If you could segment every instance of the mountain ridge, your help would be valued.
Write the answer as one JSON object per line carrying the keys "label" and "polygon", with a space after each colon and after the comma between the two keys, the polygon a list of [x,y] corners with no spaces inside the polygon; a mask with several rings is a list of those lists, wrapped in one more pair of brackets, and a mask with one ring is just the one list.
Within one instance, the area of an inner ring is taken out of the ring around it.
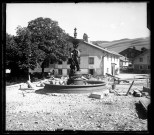
{"label": "mountain ridge", "polygon": [[150,38],[148,37],[144,37],[146,38],[140,38],[130,39],[126,38],[118,40],[110,41],[99,41],[101,40],[97,41],[91,41],[92,43],[99,46],[103,48],[105,48],[111,51],[114,51],[118,53],[130,47],[134,47],[138,50],[141,50],[142,47],[144,47],[148,49],[150,48]]}

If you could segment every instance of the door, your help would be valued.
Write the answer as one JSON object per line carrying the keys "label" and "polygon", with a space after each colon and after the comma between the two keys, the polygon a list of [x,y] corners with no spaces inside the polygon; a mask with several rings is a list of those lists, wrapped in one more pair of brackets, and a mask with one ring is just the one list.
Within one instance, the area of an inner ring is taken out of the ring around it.
{"label": "door", "polygon": [[94,75],[94,69],[89,69],[89,74]]}
{"label": "door", "polygon": [[115,63],[111,63],[111,73],[114,77],[115,73]]}

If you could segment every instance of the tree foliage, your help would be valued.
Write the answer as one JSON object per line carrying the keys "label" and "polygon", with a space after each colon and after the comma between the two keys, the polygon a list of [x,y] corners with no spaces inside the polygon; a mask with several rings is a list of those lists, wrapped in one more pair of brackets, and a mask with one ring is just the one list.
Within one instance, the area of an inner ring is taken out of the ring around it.
{"label": "tree foliage", "polygon": [[18,55],[16,55],[18,51],[17,50],[17,46],[14,40],[14,36],[10,35],[6,33],[6,68],[9,68],[12,62],[14,62],[14,58]]}
{"label": "tree foliage", "polygon": [[20,58],[19,64],[20,68],[24,69],[28,69],[29,68],[33,69],[35,68],[37,64],[37,60],[36,59],[38,54],[37,51],[37,46],[33,43],[32,45],[31,38],[31,34],[28,28],[27,27],[23,27],[23,28],[19,26],[18,28],[17,26],[17,35],[15,39],[15,40],[18,45],[18,53],[21,59]]}
{"label": "tree foliage", "polygon": [[9,35],[7,32],[6,35],[6,52],[5,50],[6,55],[5,56],[6,68],[11,69],[11,75],[14,76],[15,76],[16,73],[16,76],[19,70],[20,69],[18,65],[19,63],[19,56],[18,51],[19,53],[18,48],[18,46],[15,41],[15,36]]}
{"label": "tree foliage", "polygon": [[37,48],[36,52],[38,53],[37,58],[37,62],[42,63],[42,72],[44,72],[44,64],[49,61],[54,62],[60,61],[64,61],[67,59],[68,55],[69,42],[68,41],[68,34],[66,34],[64,30],[58,26],[58,22],[54,21],[49,18],[45,18],[39,17],[41,18],[38,18],[29,22],[28,25],[27,29],[28,28],[31,34],[31,42],[33,45],[34,43]]}
{"label": "tree foliage", "polygon": [[68,36],[63,29],[62,29],[58,26],[58,22],[52,20],[48,18],[44,18],[40,17],[41,18],[38,18],[29,22],[28,27],[29,31],[30,29],[32,39],[32,43],[35,43],[38,47],[38,49],[44,52],[45,52],[43,56],[39,57],[38,60],[43,61],[48,58],[50,58],[55,61],[65,61],[68,55]]}
{"label": "tree foliage", "polygon": [[67,59],[69,50],[68,52],[69,47],[71,44],[68,39],[69,39],[69,35],[65,33],[63,29],[58,26],[58,22],[54,21],[49,18],[44,18],[40,17],[38,18],[33,20],[29,22],[27,27],[23,27],[19,26],[18,25],[16,33],[17,35],[13,37],[7,34],[6,43],[7,43],[6,47],[7,59],[7,64],[8,66],[11,61],[17,63],[21,69],[26,69],[30,68],[32,69],[36,68],[37,64],[38,63],[42,65],[42,72],[44,72],[44,65],[45,63],[50,61],[51,62],[64,61]]}

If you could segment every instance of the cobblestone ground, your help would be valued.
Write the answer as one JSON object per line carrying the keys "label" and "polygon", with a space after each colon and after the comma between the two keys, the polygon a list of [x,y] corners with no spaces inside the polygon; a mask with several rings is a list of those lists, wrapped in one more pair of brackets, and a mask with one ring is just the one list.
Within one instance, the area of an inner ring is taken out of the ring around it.
{"label": "cobblestone ground", "polygon": [[[99,130],[108,131],[147,131],[147,118],[143,119],[139,117],[138,113],[137,113],[135,104],[143,97],[133,97],[132,95],[126,96],[118,96],[111,93],[107,96],[105,96],[101,99],[88,98],[90,94],[67,94],[47,93],[43,93],[39,94],[37,91],[44,88],[38,88],[38,90],[28,90],[23,92],[19,90],[19,86],[15,86],[13,87],[6,87],[6,131],[16,131],[23,130],[28,131],[32,130],[39,131],[37,130],[49,131],[53,131],[60,128],[74,130],[96,130],[101,131]],[[127,92],[132,80],[129,74],[130,79],[130,83],[121,83],[118,85],[116,85],[116,91],[121,92]],[[134,84],[131,90],[137,89],[141,90],[146,84],[146,79],[141,79],[139,80],[135,80]],[[106,89],[111,89],[110,83]],[[26,87],[26,84],[22,84],[22,87]]]}

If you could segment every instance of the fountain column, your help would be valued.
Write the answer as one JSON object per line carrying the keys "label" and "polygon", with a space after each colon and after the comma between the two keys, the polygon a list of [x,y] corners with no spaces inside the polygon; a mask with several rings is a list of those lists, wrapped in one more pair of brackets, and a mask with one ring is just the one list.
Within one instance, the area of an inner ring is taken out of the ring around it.
{"label": "fountain column", "polygon": [[[75,41],[77,40],[74,40],[73,45],[73,50],[69,53],[71,53],[70,56],[71,56],[70,60],[71,66],[70,64],[70,69],[69,78],[67,83],[68,85],[72,84],[77,85],[83,85],[83,81],[84,82],[82,78],[81,79],[82,75],[80,69],[80,62],[79,64],[80,57],[80,53],[78,49],[77,51],[78,44],[79,43]],[[77,30],[75,27],[74,32],[74,38],[76,39],[77,34],[76,31]]]}

